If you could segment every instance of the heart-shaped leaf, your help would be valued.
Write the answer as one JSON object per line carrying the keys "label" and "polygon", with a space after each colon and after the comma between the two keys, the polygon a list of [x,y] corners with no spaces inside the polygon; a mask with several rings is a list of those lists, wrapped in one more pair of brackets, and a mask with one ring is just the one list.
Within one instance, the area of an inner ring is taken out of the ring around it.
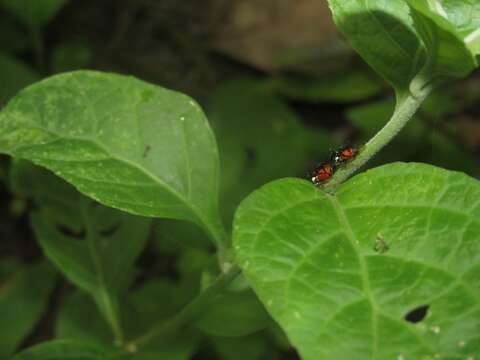
{"label": "heart-shaped leaf", "polygon": [[217,149],[213,134],[199,106],[187,96],[125,76],[87,71],[81,71],[55,76],[33,85],[18,94],[0,114],[0,151],[19,158],[23,158],[48,168],[74,185],[81,191],[102,203],[139,215],[172,218],[192,221],[205,229],[218,245],[225,238],[217,207],[219,169]]}
{"label": "heart-shaped leaf", "polygon": [[302,180],[284,179],[269,184],[254,193],[242,203],[236,215],[234,229],[234,242],[238,260],[251,284],[271,314],[282,326],[304,360],[356,359],[472,359],[480,353],[480,280],[480,183],[462,174],[420,164],[403,164],[397,163],[374,169],[355,177],[340,187],[335,195],[329,195]]}

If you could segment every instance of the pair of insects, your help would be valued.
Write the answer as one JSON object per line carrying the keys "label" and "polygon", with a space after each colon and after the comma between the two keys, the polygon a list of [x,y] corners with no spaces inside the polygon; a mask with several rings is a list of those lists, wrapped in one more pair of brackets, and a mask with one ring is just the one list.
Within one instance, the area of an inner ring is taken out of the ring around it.
{"label": "pair of insects", "polygon": [[348,146],[335,151],[332,154],[329,161],[324,162],[317,166],[311,175],[311,180],[313,184],[318,185],[323,183],[332,177],[337,168],[348,162],[354,158],[358,153],[358,149]]}

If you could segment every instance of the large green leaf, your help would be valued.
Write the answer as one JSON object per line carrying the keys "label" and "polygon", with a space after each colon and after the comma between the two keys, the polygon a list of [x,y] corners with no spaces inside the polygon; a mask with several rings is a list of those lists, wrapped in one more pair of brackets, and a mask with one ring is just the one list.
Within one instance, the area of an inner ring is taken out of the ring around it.
{"label": "large green leaf", "polygon": [[55,76],[31,86],[18,94],[0,114],[0,151],[16,157],[27,159],[48,168],[74,185],[82,192],[107,205],[140,215],[190,220],[203,227],[218,244],[224,239],[224,233],[218,216],[217,199],[219,170],[217,149],[214,137],[199,106],[187,96],[146,83],[131,77],[87,71],[80,71]]}
{"label": "large green leaf", "polygon": [[423,64],[425,53],[415,32],[407,3],[403,0],[390,0],[386,1],[372,0],[329,0],[329,4],[338,28],[348,39],[354,48],[366,61],[372,67],[395,87],[401,90],[407,89],[412,78],[419,70]]}
{"label": "large green leaf", "polygon": [[355,50],[379,73],[383,76],[400,92],[408,90],[411,80],[417,75],[421,74],[423,87],[425,81],[443,81],[464,76],[471,72],[478,64],[474,56],[480,51],[480,38],[478,14],[480,4],[474,1],[452,0],[441,1],[437,0],[328,0],[335,20],[339,28],[350,41]]}
{"label": "large green leaf", "polygon": [[14,351],[32,330],[37,322],[43,314],[47,306],[49,296],[54,287],[55,273],[51,265],[44,263],[36,264],[23,267],[17,264],[13,263],[7,267],[7,263],[4,259],[0,264],[0,359],[7,359]]}
{"label": "large green leaf", "polygon": [[[353,178],[339,188],[336,195],[328,195],[305,181],[294,179],[284,179],[269,184],[254,193],[242,203],[235,217],[234,241],[237,257],[250,283],[274,318],[280,323],[305,360],[342,359],[460,359],[475,358],[480,352],[480,283],[478,275],[480,268],[480,183],[462,174],[426,165],[397,163],[372,170]],[[415,324],[407,321],[420,306],[428,306],[425,319],[418,317]]]}
{"label": "large green leaf", "polygon": [[2,5],[13,13],[26,24],[34,28],[40,28],[47,24],[59,11],[67,2],[69,0],[0,0],[0,4]]}

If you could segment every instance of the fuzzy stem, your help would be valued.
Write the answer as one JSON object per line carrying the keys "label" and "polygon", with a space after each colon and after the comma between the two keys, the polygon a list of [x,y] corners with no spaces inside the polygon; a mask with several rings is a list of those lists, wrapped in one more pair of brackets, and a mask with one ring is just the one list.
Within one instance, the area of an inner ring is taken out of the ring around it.
{"label": "fuzzy stem", "polygon": [[397,98],[397,105],[391,118],[383,128],[369,141],[365,145],[359,149],[359,152],[355,159],[353,160],[344,167],[339,169],[327,183],[320,188],[328,192],[333,192],[343,182],[347,179],[394,138],[403,128],[414,115],[423,102],[433,89],[426,81],[422,81],[423,78],[413,79],[409,92]]}

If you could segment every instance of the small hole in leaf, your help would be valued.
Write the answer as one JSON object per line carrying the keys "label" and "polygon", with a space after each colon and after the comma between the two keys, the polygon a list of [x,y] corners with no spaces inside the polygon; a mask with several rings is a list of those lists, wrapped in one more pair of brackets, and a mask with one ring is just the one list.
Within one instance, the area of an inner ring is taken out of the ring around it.
{"label": "small hole in leaf", "polygon": [[106,237],[110,237],[120,228],[121,222],[116,222],[118,223],[114,224],[111,226],[103,229],[99,232],[101,236]]}
{"label": "small hole in leaf", "polygon": [[426,317],[429,307],[429,305],[421,305],[407,313],[405,316],[405,320],[412,323],[417,323],[421,321]]}
{"label": "small hole in leaf", "polygon": [[85,238],[86,234],[84,229],[82,229],[79,231],[74,230],[66,226],[62,225],[57,225],[57,230],[61,232],[63,234],[71,238],[77,239],[81,240]]}

